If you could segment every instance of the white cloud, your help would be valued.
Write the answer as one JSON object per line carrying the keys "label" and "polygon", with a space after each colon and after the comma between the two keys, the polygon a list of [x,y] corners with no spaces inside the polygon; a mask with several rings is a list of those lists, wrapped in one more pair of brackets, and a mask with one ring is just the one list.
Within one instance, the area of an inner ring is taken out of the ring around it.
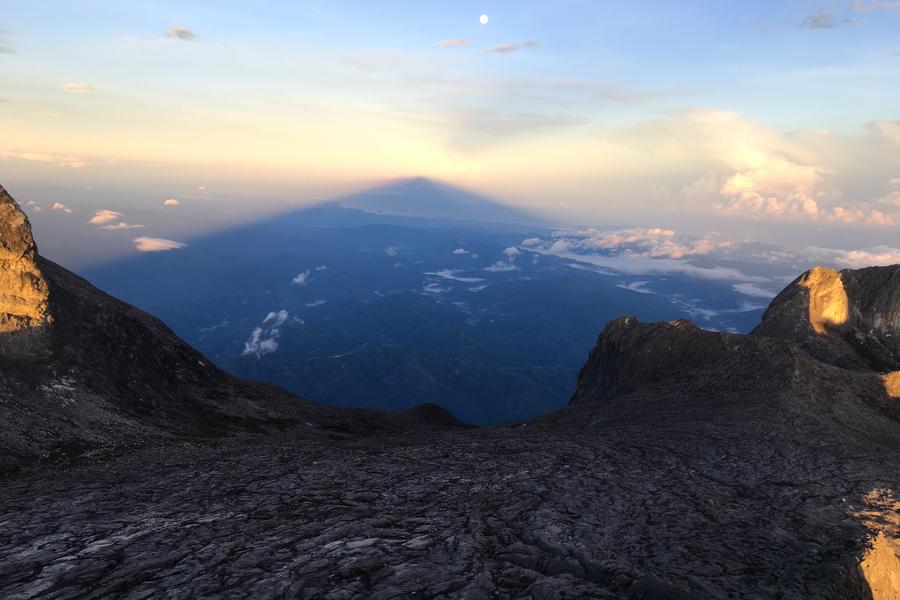
{"label": "white cloud", "polygon": [[884,266],[900,264],[900,248],[883,245],[873,247],[854,250],[833,249],[817,247],[808,247],[807,252],[812,260],[824,262],[847,268],[860,268],[872,266]]}
{"label": "white cloud", "polygon": [[435,272],[428,272],[424,274],[439,277],[444,279],[467,283],[477,283],[485,280],[481,278],[471,277],[461,277],[456,274],[460,271],[447,269]]}
{"label": "white cloud", "polygon": [[327,270],[329,268],[325,265],[320,265],[315,268],[315,270],[319,272]]}
{"label": "white cloud", "polygon": [[457,248],[451,253],[454,255],[467,255],[471,253],[467,250],[463,248]]}
{"label": "white cloud", "polygon": [[169,198],[163,201],[163,206],[170,207],[174,206],[178,206],[180,203],[177,199],[173,198]]}
{"label": "white cloud", "polygon": [[144,225],[138,224],[130,224],[123,221],[118,223],[105,225],[101,226],[101,229],[114,231],[118,230],[122,230],[137,229],[144,228]]}
{"label": "white cloud", "polygon": [[489,266],[484,268],[485,271],[492,272],[506,272],[515,271],[519,268],[513,263],[506,261],[498,261],[493,264]]}
{"label": "white cloud", "polygon": [[648,281],[635,281],[627,284],[623,283],[617,284],[616,288],[617,287],[638,293],[645,294],[656,294],[651,290],[646,288],[646,286],[651,283]]}
{"label": "white cloud", "polygon": [[261,326],[254,328],[250,336],[244,345],[242,355],[255,355],[258,359],[265,355],[277,351],[278,347],[277,338],[280,337],[282,325],[289,319],[289,312],[283,309],[279,311],[268,313],[262,322]]}
{"label": "white cloud", "polygon": [[119,212],[106,209],[96,211],[95,216],[89,220],[89,224],[101,225],[115,221],[121,218],[123,214]]}
{"label": "white cloud", "polygon": [[690,238],[679,236],[672,230],[657,227],[607,231],[592,229],[556,232],[546,239],[530,239],[527,244],[521,244],[527,251],[554,256],[577,262],[567,265],[573,268],[585,269],[587,264],[596,268],[590,269],[606,274],[625,273],[635,275],[678,273],[697,278],[720,280],[733,280],[762,283],[769,282],[769,278],[748,275],[734,268],[721,266],[700,266],[692,264],[689,259],[732,248],[733,244],[711,238]]}
{"label": "white cloud", "polygon": [[311,302],[306,303],[305,306],[311,308],[320,306],[326,304],[326,300],[319,299]]}
{"label": "white cloud", "polygon": [[738,283],[740,284],[735,284],[731,287],[738,293],[752,297],[770,299],[775,297],[777,293],[751,283]]}
{"label": "white cloud", "polygon": [[166,239],[142,236],[134,239],[133,241],[138,251],[145,252],[157,252],[175,250],[186,247],[186,244]]}
{"label": "white cloud", "polygon": [[64,91],[71,93],[86,93],[95,91],[95,85],[88,83],[68,83],[64,85]]}
{"label": "white cloud", "polygon": [[195,189],[198,191],[206,191],[207,189],[205,184],[202,184]]}
{"label": "white cloud", "polygon": [[655,227],[605,231],[589,229],[566,232],[557,232],[554,238],[547,240],[532,238],[523,242],[523,246],[530,249],[539,248],[550,254],[558,254],[564,252],[586,252],[607,251],[611,253],[624,253],[655,258],[666,258],[681,259],[686,257],[709,254],[715,251],[732,247],[731,243],[708,238],[684,238],[677,239],[674,230]]}
{"label": "white cloud", "polygon": [[301,273],[300,273],[293,278],[292,283],[299,286],[304,286],[308,284],[311,271],[307,270]]}
{"label": "white cloud", "polygon": [[61,203],[57,202],[56,202],[52,205],[51,209],[55,211],[57,210],[65,212],[70,214],[73,212],[72,209]]}
{"label": "white cloud", "polygon": [[389,256],[396,256],[400,253],[400,249],[398,247],[394,246],[390,246],[386,248],[385,249],[385,253]]}

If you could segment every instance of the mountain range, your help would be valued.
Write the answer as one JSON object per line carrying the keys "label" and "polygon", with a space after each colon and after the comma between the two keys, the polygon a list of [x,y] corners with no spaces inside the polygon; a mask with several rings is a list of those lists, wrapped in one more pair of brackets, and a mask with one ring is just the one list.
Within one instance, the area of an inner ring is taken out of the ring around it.
{"label": "mountain range", "polygon": [[[181,340],[161,321],[108,295],[39,255],[26,217],[5,190],[0,195],[0,402],[3,491],[0,507],[0,596],[11,598],[253,597],[258,598],[898,598],[900,586],[900,265],[841,271],[815,267],[794,280],[773,300],[750,335],[703,330],[685,319],[646,323],[633,315],[613,319],[604,327],[576,378],[571,402],[555,412],[499,426],[475,429],[432,403],[397,413],[335,407],[300,398],[271,384],[240,381]],[[258,341],[282,339],[264,334],[291,317],[273,311],[260,319]]]}

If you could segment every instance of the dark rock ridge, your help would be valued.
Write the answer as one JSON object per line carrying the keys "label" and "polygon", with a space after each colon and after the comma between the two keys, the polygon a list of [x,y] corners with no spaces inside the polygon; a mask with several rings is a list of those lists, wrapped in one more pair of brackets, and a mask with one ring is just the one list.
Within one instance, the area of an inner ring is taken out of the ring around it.
{"label": "dark rock ridge", "polygon": [[[54,321],[49,331],[50,355],[0,359],[1,452],[10,466],[32,465],[64,452],[109,458],[101,464],[81,463],[54,473],[7,479],[0,495],[0,598],[367,598],[567,599],[810,598],[895,600],[900,594],[900,419],[888,369],[897,315],[889,293],[897,270],[809,273],[776,299],[760,331],[751,337],[704,331],[686,321],[645,324],[630,316],[609,322],[581,372],[572,404],[563,410],[529,422],[481,430],[465,428],[434,404],[392,415],[330,408],[289,396],[278,388],[231,379],[171,334],[161,322],[105,295],[52,263],[38,259]],[[124,454],[131,440],[143,450]],[[219,436],[251,430],[260,435]]]}
{"label": "dark rock ridge", "polygon": [[900,265],[851,270],[836,271],[818,266],[800,276],[775,298],[752,335],[786,339],[793,341],[814,357],[827,363],[853,369],[887,371],[900,370]]}

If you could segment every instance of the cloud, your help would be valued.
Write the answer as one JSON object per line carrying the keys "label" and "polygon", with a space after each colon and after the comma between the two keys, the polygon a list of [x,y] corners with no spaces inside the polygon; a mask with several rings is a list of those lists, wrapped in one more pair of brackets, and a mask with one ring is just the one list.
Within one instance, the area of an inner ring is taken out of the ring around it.
{"label": "cloud", "polygon": [[163,201],[163,206],[170,207],[174,206],[178,206],[180,203],[177,199],[173,198],[169,198]]}
{"label": "cloud", "polygon": [[735,291],[741,294],[753,297],[770,299],[775,297],[776,293],[751,283],[741,283],[731,286]]}
{"label": "cloud", "polygon": [[101,225],[115,221],[121,218],[123,214],[119,212],[106,209],[96,211],[95,216],[89,220],[89,224]]}
{"label": "cloud", "polygon": [[891,10],[900,10],[900,0],[886,1],[869,1],[855,0],[850,9],[856,12],[871,12]]}
{"label": "cloud", "polygon": [[470,39],[445,39],[438,42],[440,46],[447,48],[461,47],[466,46],[470,46],[474,44],[474,41]]}
{"label": "cloud", "polygon": [[325,300],[319,299],[305,304],[306,307],[312,308],[320,306],[325,304],[328,302]]}
{"label": "cloud", "polygon": [[809,15],[800,23],[800,27],[810,29],[832,29],[841,27],[855,23],[857,20],[846,18],[842,19],[838,19],[829,13],[823,12],[816,12]]}
{"label": "cloud", "polygon": [[95,85],[88,83],[68,83],[63,86],[63,88],[66,92],[73,93],[87,93],[95,91]]}
{"label": "cloud", "polygon": [[557,236],[548,241],[537,238],[532,238],[522,243],[527,248],[544,247],[550,255],[565,252],[580,252],[589,253],[604,251],[615,254],[619,253],[654,258],[668,258],[681,259],[692,256],[706,255],[718,250],[730,248],[733,244],[708,238],[691,239],[687,238],[676,239],[675,230],[654,227],[604,231],[589,229],[567,232],[557,232]]}
{"label": "cloud", "polygon": [[56,202],[52,205],[51,209],[55,211],[57,210],[65,212],[70,214],[73,212],[72,209],[61,203],[57,202]]}
{"label": "cloud", "polygon": [[394,246],[390,246],[386,248],[385,249],[385,253],[389,256],[396,256],[400,253],[400,249],[398,247]]}
{"label": "cloud", "polygon": [[292,281],[294,285],[303,286],[307,285],[309,281],[310,272],[311,271],[307,270],[301,273],[300,273],[294,277]]}
{"label": "cloud", "polygon": [[206,191],[207,189],[206,185],[204,184],[202,184],[195,189],[198,191]]}
{"label": "cloud", "polygon": [[125,222],[119,222],[119,223],[104,225],[100,229],[115,231],[118,230],[124,230],[137,229],[144,228],[144,225],[138,224],[129,224]]}
{"label": "cloud", "polygon": [[87,159],[81,157],[70,155],[62,155],[49,153],[11,150],[0,148],[0,159],[15,159],[38,162],[53,163],[59,166],[76,169],[93,166]]}
{"label": "cloud", "polygon": [[187,27],[176,26],[171,28],[169,31],[165,32],[165,37],[186,41],[191,41],[197,38],[197,34]]}
{"label": "cloud", "polygon": [[578,262],[567,265],[573,268],[585,269],[587,264],[600,269],[592,269],[607,274],[625,273],[635,275],[678,273],[701,279],[726,280],[761,283],[769,282],[769,278],[749,275],[734,268],[721,266],[702,266],[692,264],[689,259],[712,254],[717,251],[729,250],[734,246],[731,242],[717,240],[710,237],[692,238],[677,235],[673,230],[660,228],[634,229],[602,231],[594,229],[556,232],[546,238],[531,238],[523,242],[521,247],[527,251],[554,256]]}
{"label": "cloud", "polygon": [[824,262],[847,268],[860,268],[872,266],[883,266],[900,264],[900,248],[883,245],[873,247],[854,250],[833,249],[811,246],[805,250],[812,260]]}
{"label": "cloud", "polygon": [[282,310],[268,313],[259,327],[254,328],[245,344],[242,352],[242,356],[255,355],[258,359],[267,354],[275,352],[278,348],[278,344],[277,340],[280,336],[281,328],[289,318],[289,312],[283,308]]}
{"label": "cloud", "polygon": [[454,255],[466,255],[471,254],[469,251],[463,248],[457,248],[451,253]]}
{"label": "cloud", "polygon": [[514,52],[520,49],[527,49],[539,47],[541,42],[537,40],[526,40],[520,43],[512,43],[495,46],[487,49],[486,51],[493,53],[506,54]]}
{"label": "cloud", "polygon": [[175,250],[186,247],[186,244],[166,239],[149,237],[137,237],[133,241],[138,251],[143,252],[157,252]]}
{"label": "cloud", "polygon": [[487,51],[493,53],[506,54],[511,53],[517,51],[520,47],[518,43],[512,43],[508,44],[500,45],[487,49]]}
{"label": "cloud", "polygon": [[446,269],[435,272],[426,272],[425,275],[435,276],[443,279],[467,283],[478,283],[485,280],[481,278],[471,277],[461,277],[457,275],[458,270]]}

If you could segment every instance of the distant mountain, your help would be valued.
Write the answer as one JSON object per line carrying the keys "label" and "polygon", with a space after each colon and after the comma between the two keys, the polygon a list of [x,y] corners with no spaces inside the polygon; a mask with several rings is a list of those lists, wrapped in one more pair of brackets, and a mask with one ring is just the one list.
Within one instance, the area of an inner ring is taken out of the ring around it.
{"label": "distant mountain", "polygon": [[512,207],[483,196],[425,178],[415,178],[398,182],[362,192],[337,201],[338,206],[380,215],[435,220],[468,221],[496,224],[517,224],[535,226],[543,223],[543,219],[517,208]]}

